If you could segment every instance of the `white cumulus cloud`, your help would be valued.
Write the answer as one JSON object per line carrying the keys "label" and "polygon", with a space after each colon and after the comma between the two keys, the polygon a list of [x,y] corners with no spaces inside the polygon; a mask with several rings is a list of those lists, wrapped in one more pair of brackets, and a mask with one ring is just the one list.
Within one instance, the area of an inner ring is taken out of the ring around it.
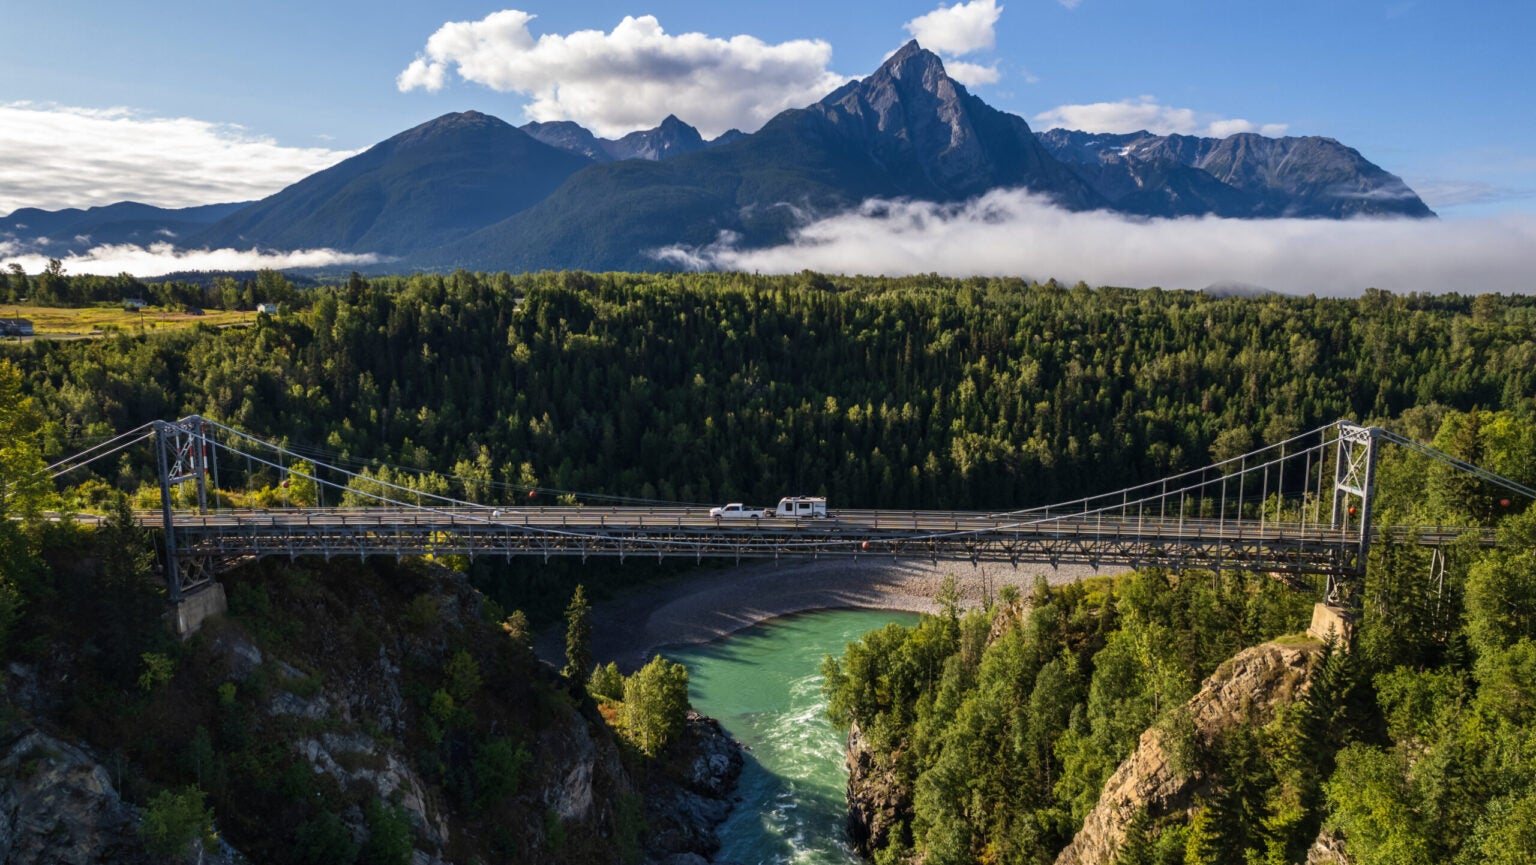
{"label": "white cumulus cloud", "polygon": [[1259,124],[1243,119],[1231,119],[1188,109],[1162,105],[1152,96],[1144,95],[1133,99],[1085,104],[1063,105],[1037,115],[1033,122],[1040,129],[1062,128],[1101,133],[1128,133],[1144,130],[1161,135],[1174,134],[1197,135],[1221,138],[1238,133],[1253,132],[1272,137],[1284,136],[1288,128],[1287,124]]}
{"label": "white cumulus cloud", "polygon": [[239,127],[189,118],[155,118],[125,108],[95,109],[17,102],[0,105],[0,215],[24,206],[48,209],[96,206],[129,199],[164,207],[181,207],[261,198],[351,155],[352,151],[282,146],[269,138],[251,135]]}
{"label": "white cumulus cloud", "polygon": [[948,75],[955,80],[969,87],[973,88],[996,83],[1001,77],[996,65],[988,66],[961,61],[947,60],[945,64],[945,69]]}
{"label": "white cumulus cloud", "polygon": [[590,30],[534,36],[528,28],[535,15],[511,9],[493,13],[479,21],[445,23],[429,38],[424,51],[396,79],[401,92],[419,88],[434,92],[447,85],[451,71],[463,80],[530,98],[526,114],[535,121],[572,120],[608,138],[654,126],[673,113],[711,138],[733,127],[752,132],[781,110],[813,103],[849,79],[828,70],[833,49],[823,40],[793,40],[771,45],[747,34],[724,39],[699,33],[667,34],[655,16],[626,17],[611,31]]}
{"label": "white cumulus cloud", "polygon": [[1107,212],[1068,212],[1029,192],[996,191],[958,206],[899,201],[869,201],[860,210],[808,224],[786,245],[765,249],[740,249],[729,236],[707,248],[658,250],[659,259],[681,266],[781,273],[807,269],[833,273],[899,275],[935,272],[951,276],[1004,275],[1138,287],[1201,288],[1216,284],[1244,284],[1297,294],[1356,295],[1371,286],[1397,292],[1536,293],[1536,214],[1515,214],[1466,221],[1391,219],[1324,220],[1191,218],[1139,220]]}
{"label": "white cumulus cloud", "polygon": [[995,26],[1003,10],[994,0],[973,0],[967,3],[944,6],[906,22],[904,28],[924,47],[944,55],[957,56],[993,48],[995,44]]}
{"label": "white cumulus cloud", "polygon": [[[146,247],[128,244],[99,246],[84,254],[61,259],[66,273],[111,275],[129,273],[142,278],[156,277],[178,272],[305,268],[372,265],[383,260],[377,255],[344,253],[329,249],[317,249],[277,252],[231,249],[177,251],[170,243],[156,243]],[[49,263],[45,256],[24,255],[6,260],[4,264],[18,263],[29,273],[39,273]],[[0,257],[6,254],[5,244],[0,244]]]}

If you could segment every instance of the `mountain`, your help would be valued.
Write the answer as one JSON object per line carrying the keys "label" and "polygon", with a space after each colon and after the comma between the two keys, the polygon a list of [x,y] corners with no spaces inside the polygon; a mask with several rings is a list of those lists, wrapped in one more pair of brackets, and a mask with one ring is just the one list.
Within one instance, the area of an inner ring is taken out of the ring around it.
{"label": "mountain", "polygon": [[707,147],[715,147],[732,143],[748,136],[748,133],[745,133],[738,129],[732,128],[722,133],[718,136],[705,142]]}
{"label": "mountain", "polygon": [[1219,139],[1177,135],[1158,136],[1145,131],[1126,134],[1088,133],[1054,128],[1037,136],[1043,145],[1094,187],[1118,211],[1151,216],[1217,215],[1227,217],[1310,217],[1343,218],[1361,215],[1394,215],[1428,218],[1435,215],[1401,179],[1366,160],[1359,152],[1327,137],[1268,138],[1248,132]]}
{"label": "mountain", "polygon": [[561,121],[539,122],[535,121],[518,128],[542,143],[583,156],[594,162],[609,162],[615,160],[604,145],[613,143],[604,139],[600,139],[587,129],[572,121]]}
{"label": "mountain", "polygon": [[[633,132],[615,140],[599,138],[580,125],[570,121],[532,122],[520,128],[525,132],[544,143],[582,155],[596,162],[609,162],[630,159],[658,160],[703,149],[707,146],[697,129],[670,114],[660,125],[652,129]],[[732,129],[727,135],[733,132],[739,137],[744,134]]]}
{"label": "mountain", "polygon": [[679,120],[675,115],[669,115],[654,129],[630,133],[612,143],[609,152],[617,159],[641,159],[658,160],[704,149],[706,144],[696,128]]}
{"label": "mountain", "polygon": [[329,248],[387,256],[381,267],[512,269],[576,268],[641,270],[687,266],[698,250],[723,241],[745,249],[785,243],[809,221],[850,211],[875,198],[957,203],[1000,188],[1027,188],[1070,210],[1107,209],[1140,216],[1319,217],[1434,215],[1403,181],[1331,138],[1269,138],[1245,133],[1219,139],[1142,132],[1118,135],[1052,130],[1037,137],[1023,118],[994,109],[949,77],[940,58],[910,41],[870,76],[847,83],[811,106],[783,111],[752,135],[733,129],[710,141],[678,117],[610,141],[572,122],[529,123],[520,129],[476,111],[447,115],[413,128],[253,204],[166,211],[127,202],[89,211],[19,211],[0,223],[0,249],[67,251],[84,244],[172,239],[181,247]]}
{"label": "mountain", "polygon": [[83,209],[74,208],[52,211],[30,208],[19,209],[0,220],[0,244],[12,244],[15,252],[59,256],[85,252],[90,248],[106,244],[133,244],[144,246],[159,242],[175,242],[247,206],[250,202],[225,203],[176,209],[162,208],[130,201]]}
{"label": "mountain", "polygon": [[808,218],[845,211],[872,197],[955,201],[1001,186],[1032,188],[1075,210],[1107,205],[1103,197],[1041,146],[1023,119],[991,108],[948,77],[939,58],[911,41],[868,78],[847,84],[811,107],[784,111],[755,133],[724,144],[657,161],[627,160],[595,165],[575,175],[544,202],[412,262],[433,267],[652,269],[664,264],[654,253],[665,246],[706,246],[727,233],[745,246],[779,243]]}
{"label": "mountain", "polygon": [[444,115],[391,138],[225,218],[189,240],[192,245],[212,247],[330,248],[347,251],[403,255],[454,240],[481,227],[496,223],[541,200],[592,160],[541,142],[497,118],[473,111]]}
{"label": "mountain", "polygon": [[947,75],[941,61],[913,40],[890,58],[873,76],[845,85],[808,110],[821,119],[824,131],[881,166],[902,193],[938,201],[969,197],[999,187],[1026,187],[1049,195],[1066,208],[1081,209],[1102,205],[1104,200],[1042,147],[1023,118],[993,109]]}

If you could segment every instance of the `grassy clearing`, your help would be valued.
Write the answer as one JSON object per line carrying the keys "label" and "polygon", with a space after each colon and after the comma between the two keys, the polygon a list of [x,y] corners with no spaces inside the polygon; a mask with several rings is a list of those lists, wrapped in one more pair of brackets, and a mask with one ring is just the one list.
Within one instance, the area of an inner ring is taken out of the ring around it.
{"label": "grassy clearing", "polygon": [[252,323],[256,313],[249,311],[208,310],[204,315],[192,315],[182,312],[172,312],[159,307],[145,307],[141,310],[127,310],[117,305],[107,305],[73,308],[36,306],[24,304],[2,304],[0,308],[0,317],[29,319],[33,322],[36,335],[44,337],[84,336],[116,332],[137,333],[157,330],[186,328],[200,323],[213,326]]}

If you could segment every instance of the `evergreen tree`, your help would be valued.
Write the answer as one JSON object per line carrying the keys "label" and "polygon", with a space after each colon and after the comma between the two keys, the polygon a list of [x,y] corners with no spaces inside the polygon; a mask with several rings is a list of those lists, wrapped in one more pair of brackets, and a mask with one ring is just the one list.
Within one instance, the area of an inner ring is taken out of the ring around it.
{"label": "evergreen tree", "polygon": [[1151,833],[1152,823],[1145,808],[1140,808],[1133,815],[1126,829],[1125,836],[1118,850],[1114,861],[1116,865],[1156,865],[1155,844]]}
{"label": "evergreen tree", "polygon": [[591,649],[592,626],[590,620],[590,608],[583,584],[577,584],[565,612],[567,626],[565,646],[566,664],[561,673],[577,688],[584,685],[594,665]]}

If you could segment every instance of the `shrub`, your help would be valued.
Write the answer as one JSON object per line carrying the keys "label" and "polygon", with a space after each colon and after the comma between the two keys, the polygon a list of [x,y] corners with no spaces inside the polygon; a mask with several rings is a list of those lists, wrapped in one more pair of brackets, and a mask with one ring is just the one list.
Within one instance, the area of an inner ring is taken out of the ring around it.
{"label": "shrub", "polygon": [[624,678],[615,663],[611,662],[605,666],[600,666],[595,669],[588,683],[588,693],[596,699],[616,702],[622,700],[624,695]]}
{"label": "shrub", "polygon": [[137,681],[141,689],[147,693],[153,690],[157,686],[170,681],[174,670],[174,663],[171,658],[161,653],[147,652],[140,655],[144,665],[144,669]]}
{"label": "shrub", "polygon": [[214,832],[212,810],[206,806],[204,792],[189,786],[174,790],[165,790],[155,796],[145,810],[139,833],[147,849],[152,853],[164,856],[179,856],[186,853],[194,841],[201,840],[205,848],[218,843]]}
{"label": "shrub", "polygon": [[477,808],[487,808],[516,792],[531,757],[525,748],[513,744],[511,740],[504,737],[494,737],[486,742],[479,748],[474,761],[475,804]]}

